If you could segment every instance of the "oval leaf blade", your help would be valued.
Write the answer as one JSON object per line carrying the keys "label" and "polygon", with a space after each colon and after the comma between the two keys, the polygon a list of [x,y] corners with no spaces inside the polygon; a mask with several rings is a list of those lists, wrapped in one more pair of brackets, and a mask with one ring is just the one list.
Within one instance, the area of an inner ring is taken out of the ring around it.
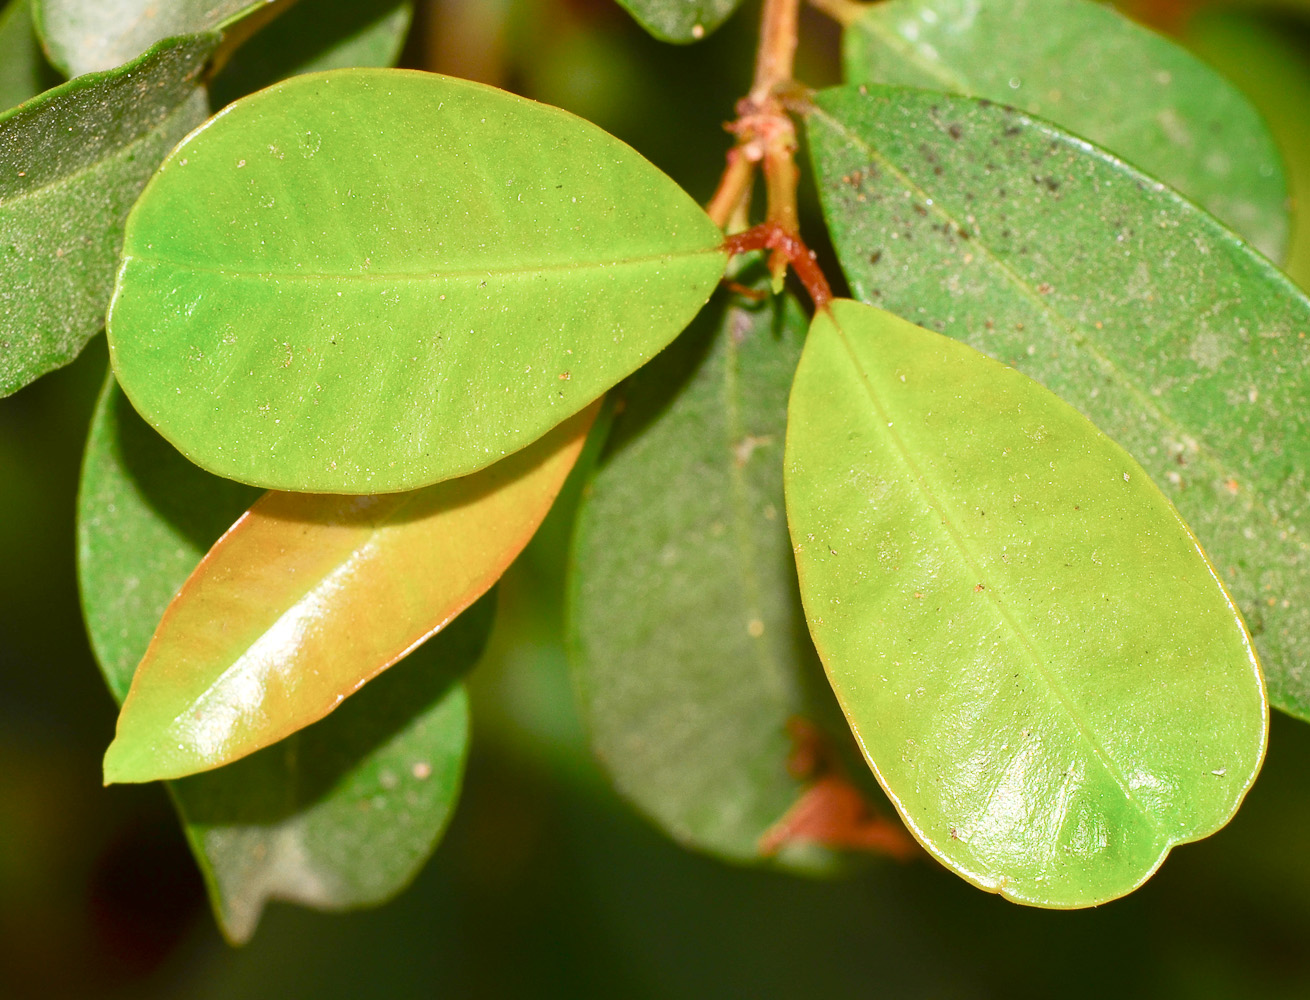
{"label": "oval leaf blade", "polygon": [[409,493],[366,497],[269,493],[219,541],[170,605],[135,675],[104,764],[106,782],[145,781],[176,777],[219,766],[279,740],[332,711],[344,699],[443,626],[492,586],[537,529],[577,456],[596,410],[593,406],[565,422],[535,444],[479,474]]}
{"label": "oval leaf blade", "polygon": [[1049,906],[1087,906],[1123,895],[1148,878],[1174,844],[1206,836],[1229,820],[1260,767],[1268,715],[1259,670],[1239,617],[1186,526],[1138,465],[1075,410],[1036,383],[959,343],[862,304],[840,300],[813,322],[791,397],[786,460],[787,505],[807,619],[830,679],[876,773],[925,847],[970,881],[1017,901]]}
{"label": "oval leaf blade", "polygon": [[524,446],[589,403],[672,341],[707,298],[723,271],[722,233],[684,192],[634,151],[580,118],[480,85],[407,70],[348,70],[294,78],[236,103],[180,145],[147,188],[129,220],[118,284],[108,321],[111,355],[121,385],[148,421],[197,464],[226,477],[281,489],[365,494],[410,489],[477,471]]}
{"label": "oval leaf blade", "polygon": [[[793,745],[787,726],[797,716],[813,717],[811,697],[820,668],[803,626],[784,516],[782,464],[787,398],[806,329],[805,316],[791,295],[764,306],[723,294],[709,305],[682,336],[619,389],[621,402],[602,460],[584,489],[570,557],[569,641],[573,674],[593,747],[619,790],[681,843],[738,861],[762,860],[761,838],[803,794],[804,782],[787,768]],[[811,869],[823,856],[805,852],[781,857],[784,864]]]}
{"label": "oval leaf blade", "polygon": [[620,4],[655,38],[672,43],[689,43],[701,40],[718,27],[740,4],[742,0],[619,0]]}
{"label": "oval leaf blade", "polygon": [[[264,904],[273,897],[329,910],[369,905],[393,896],[412,879],[439,839],[457,800],[468,742],[467,698],[457,679],[474,664],[491,626],[490,594],[432,639],[325,719],[275,745],[218,770],[168,784],[207,884],[217,919],[229,939],[241,943],[252,935]],[[117,702],[126,697],[134,671],[167,604],[216,539],[260,495],[257,490],[209,475],[184,459],[142,421],[110,377],[97,406],[87,447],[78,502],[78,574],[88,631],[96,659]]]}
{"label": "oval leaf blade", "polygon": [[1310,719],[1310,508],[1305,487],[1310,445],[1310,301],[1264,258],[1209,217],[1155,180],[1048,123],[981,101],[915,90],[871,87],[822,91],[807,124],[830,230],[855,296],[970,344],[1037,379],[1075,406],[1143,463],[1197,535],[1226,583],[1255,638],[1274,706]]}
{"label": "oval leaf blade", "polygon": [[240,12],[260,6],[260,0],[169,0],[163,4],[155,0],[32,0],[38,29],[53,63],[69,77],[113,69],[135,58],[163,39],[210,31]]}
{"label": "oval leaf blade", "polygon": [[1244,236],[1273,260],[1284,260],[1289,233],[1286,180],[1277,147],[1259,113],[1241,91],[1180,46],[1135,23],[1107,5],[1086,0],[893,0],[867,7],[843,35],[846,82],[888,84],[928,88],[996,101],[1044,118],[1111,151],[1176,188]]}
{"label": "oval leaf blade", "polygon": [[166,42],[123,69],[69,81],[0,116],[0,273],[0,397],[16,391],[34,379],[73,360],[103,324],[126,217],[135,199],[166,152],[206,116],[205,96],[198,79],[218,36],[198,36]]}

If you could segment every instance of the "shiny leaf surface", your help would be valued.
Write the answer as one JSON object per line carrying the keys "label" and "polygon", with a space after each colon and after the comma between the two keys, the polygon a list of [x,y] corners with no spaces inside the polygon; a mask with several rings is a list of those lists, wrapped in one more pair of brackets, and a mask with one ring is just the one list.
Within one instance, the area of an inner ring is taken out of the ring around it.
{"label": "shiny leaf surface", "polygon": [[0,8],[0,111],[8,109],[57,84],[59,80],[45,60],[34,32],[29,0],[10,0],[7,6]]}
{"label": "shiny leaf surface", "polygon": [[[284,741],[219,770],[169,783],[189,840],[204,873],[217,918],[229,939],[240,942],[251,937],[265,901],[275,897],[331,910],[373,904],[392,896],[412,878],[439,838],[457,797],[467,743],[467,699],[455,679],[475,661],[491,625],[489,596],[332,715]],[[111,379],[99,402],[88,443],[78,507],[78,571],[89,635],[98,662],[115,699],[121,703],[157,622],[171,598],[216,539],[260,495],[257,490],[211,476],[185,460],[143,422]]]}
{"label": "shiny leaf surface", "polygon": [[0,334],[0,396],[10,394],[37,377],[71,361],[103,324],[127,214],[145,183],[170,148],[205,117],[205,97],[198,78],[217,37],[205,36],[166,43],[122,70],[86,76],[64,84],[0,116]]}
{"label": "shiny leaf surface", "polygon": [[[760,839],[800,797],[804,784],[787,769],[793,745],[787,722],[810,713],[807,684],[820,673],[800,609],[784,514],[782,468],[787,398],[806,329],[805,316],[790,295],[776,307],[722,294],[705,309],[687,332],[618,390],[621,405],[602,460],[584,489],[570,561],[570,643],[573,672],[594,748],[618,789],[680,842],[741,862],[761,859]],[[812,866],[815,856],[783,859]]]}
{"label": "shiny leaf surface", "polygon": [[352,67],[391,66],[398,60],[414,13],[411,0],[386,0],[380,3],[359,4],[356,0],[307,0],[297,3],[260,30],[237,50],[210,88],[215,108],[293,75]]}
{"label": "shiny leaf surface", "polygon": [[831,232],[855,296],[962,340],[1037,379],[1082,411],[1145,466],[1196,533],[1233,595],[1256,641],[1275,706],[1310,719],[1310,506],[1306,487],[1310,455],[1310,302],[1270,264],[1206,215],[1151,178],[1047,124],[984,102],[903,89],[870,87],[865,97],[855,87],[821,93],[808,126]]}
{"label": "shiny leaf surface", "polygon": [[717,28],[740,4],[742,0],[617,0],[653,36],[666,42],[687,43],[698,41]]}
{"label": "shiny leaf surface", "polygon": [[1047,906],[1091,906],[1131,891],[1153,872],[1173,845],[1211,834],[1232,816],[1260,766],[1266,740],[1267,714],[1259,668],[1240,619],[1187,527],[1137,463],[1066,403],[1029,379],[962,344],[860,303],[840,299],[813,323],[791,397],[786,457],[787,506],[807,620],[834,689],[880,780],[926,848],[970,881],[1017,901]]}
{"label": "shiny leaf surface", "polygon": [[260,0],[92,0],[31,0],[39,31],[52,62],[69,77],[114,69],[136,58],[163,39],[211,31],[241,12],[260,5]]}
{"label": "shiny leaf surface", "polygon": [[1288,242],[1287,188],[1277,146],[1257,111],[1240,91],[1183,48],[1134,23],[1104,4],[1083,0],[896,0],[869,6],[844,35],[846,82],[906,85],[990,99],[1046,119],[1101,146],[1178,189],[1278,261],[1284,258]]}
{"label": "shiny leaf surface", "polygon": [[539,526],[577,456],[594,414],[594,407],[574,416],[536,443],[479,474],[408,493],[363,497],[270,493],[254,505],[211,550],[168,607],[132,681],[105,764],[106,782],[169,779],[220,766],[275,742],[331,712],[345,698],[447,624],[493,585]]}
{"label": "shiny leaf surface", "polygon": [[111,354],[119,382],[142,414],[195,463],[229,478],[284,489],[364,493],[408,489],[479,470],[524,446],[586,405],[672,340],[705,301],[725,266],[719,230],[679,187],[625,145],[576,117],[481,85],[407,70],[353,70],[294,78],[233,105],[176,149],[142,196],[129,221],[118,285],[108,321]]}

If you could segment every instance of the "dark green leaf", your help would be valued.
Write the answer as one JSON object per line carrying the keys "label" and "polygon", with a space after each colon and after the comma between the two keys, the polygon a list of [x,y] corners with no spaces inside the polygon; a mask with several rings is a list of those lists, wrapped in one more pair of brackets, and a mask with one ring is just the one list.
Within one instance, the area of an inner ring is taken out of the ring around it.
{"label": "dark green leaf", "polygon": [[895,0],[872,5],[847,30],[844,41],[847,82],[906,85],[990,99],[1044,118],[1111,151],[1193,199],[1277,261],[1284,259],[1288,241],[1287,188],[1277,148],[1258,112],[1241,92],[1179,46],[1132,22],[1108,6],[1088,0]]}
{"label": "dark green leaf", "polygon": [[10,108],[57,84],[58,78],[46,62],[34,33],[29,0],[12,0],[0,13],[0,111]]}
{"label": "dark green leaf", "polygon": [[410,71],[360,69],[293,78],[232,105],[174,151],[144,193],[130,219],[107,332],[116,375],[139,412],[196,463],[231,478],[282,489],[356,494],[410,489],[479,470],[533,441],[652,357],[694,317],[723,272],[722,234],[686,193],[626,145],[576,117],[478,84]]}
{"label": "dark green leaf", "polygon": [[78,78],[0,116],[0,396],[10,394],[37,377],[72,360],[101,326],[109,299],[126,216],[141,189],[169,149],[206,116],[205,94],[199,85],[200,72],[218,37],[202,36],[165,43],[122,70]]}
{"label": "dark green leaf", "polygon": [[211,31],[245,10],[262,6],[262,0],[31,0],[39,32],[52,62],[69,77],[109,70],[133,60],[163,39]]}
{"label": "dark green leaf", "polygon": [[700,40],[718,27],[740,4],[742,0],[617,0],[649,33],[660,40],[677,43],[688,43]]}
{"label": "dark green leaf", "polygon": [[412,20],[413,8],[412,0],[387,0],[381,3],[360,4],[357,0],[301,0],[242,45],[211,86],[213,106],[218,108],[288,76],[340,68],[393,65],[399,56]]}
{"label": "dark green leaf", "polygon": [[[806,329],[806,318],[789,295],[776,308],[725,295],[715,299],[683,336],[624,384],[606,453],[583,493],[570,563],[570,641],[574,675],[595,750],[620,791],[682,843],[741,861],[761,858],[760,839],[796,801],[804,787],[788,770],[790,718],[811,714],[805,683],[818,669],[800,608],[784,515],[782,468],[787,398]],[[789,860],[812,867],[817,858],[803,855]]]}
{"label": "dark green leaf", "polygon": [[839,299],[814,321],[791,394],[786,451],[786,500],[806,615],[830,679],[874,770],[925,847],[971,882],[1019,902],[1062,907],[1094,905],[1133,890],[1155,870],[1173,845],[1207,836],[1230,819],[1260,767],[1269,719],[1259,668],[1239,616],[1186,526],[1136,462],[1069,405],[1033,381],[962,344],[860,303]]}
{"label": "dark green leaf", "polygon": [[[411,879],[440,836],[457,796],[466,746],[467,718],[464,690],[452,681],[475,660],[490,625],[490,605],[486,600],[327,719],[231,766],[170,785],[226,935],[239,942],[251,936],[265,900],[278,897],[332,910],[375,903],[393,895]],[[257,490],[214,477],[188,463],[142,421],[110,379],[97,408],[84,466],[78,523],[78,563],[84,610],[94,651],[112,693],[120,703],[165,606],[212,543],[258,494]]]}
{"label": "dark green leaf", "polygon": [[857,297],[967,342],[1036,378],[1073,404],[1142,462],[1194,530],[1229,587],[1255,638],[1276,707],[1310,718],[1310,508],[1306,487],[1310,453],[1310,302],[1261,256],[1169,189],[1082,141],[1020,113],[978,101],[904,89],[869,87],[867,97],[853,87],[821,93],[809,125],[827,215],[841,261]]}

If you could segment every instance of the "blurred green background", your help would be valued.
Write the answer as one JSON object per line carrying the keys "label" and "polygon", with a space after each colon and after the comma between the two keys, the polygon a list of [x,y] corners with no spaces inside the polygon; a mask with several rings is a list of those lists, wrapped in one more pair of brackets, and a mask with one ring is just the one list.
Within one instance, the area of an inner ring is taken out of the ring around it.
{"label": "blurred green background", "polygon": [[[0,998],[55,997],[319,998],[380,996],[629,998],[820,997],[1308,997],[1310,977],[1310,726],[1275,716],[1266,768],[1235,822],[1208,841],[1179,849],[1142,891],[1094,911],[1058,912],[1024,909],[975,890],[931,863],[870,863],[851,878],[826,883],[734,868],[682,851],[619,802],[590,758],[577,720],[559,636],[560,559],[568,517],[556,514],[505,581],[493,649],[474,677],[475,741],[464,796],[449,834],[415,884],[387,908],[329,916],[275,904],[250,946],[233,950],[222,942],[207,912],[201,883],[161,787],[100,787],[99,762],[116,714],[92,661],[79,617],[73,555],[74,498],[82,441],[107,360],[100,340],[77,362],[0,404]],[[582,114],[637,147],[704,201],[713,189],[728,141],[721,126],[749,82],[756,19],[750,3],[710,40],[689,49],[662,45],[646,37],[611,0],[433,0],[421,6],[404,62],[491,82]],[[1134,13],[1171,28],[1250,93],[1267,115],[1285,151],[1295,195],[1310,196],[1310,2],[1209,4],[1194,18],[1181,0],[1136,0]],[[837,34],[830,21],[807,11],[798,78],[817,86],[836,80]],[[1310,226],[1300,226],[1290,269],[1303,285],[1310,284]],[[808,233],[820,233],[810,193]]]}

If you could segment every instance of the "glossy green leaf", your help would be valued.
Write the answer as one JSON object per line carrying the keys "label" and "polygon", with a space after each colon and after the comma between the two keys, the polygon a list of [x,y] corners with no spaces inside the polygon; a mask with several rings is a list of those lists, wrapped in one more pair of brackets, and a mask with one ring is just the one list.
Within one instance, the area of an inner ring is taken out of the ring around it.
{"label": "glossy green leaf", "polygon": [[1166,187],[1055,127],[985,102],[903,89],[870,87],[865,97],[855,87],[821,93],[808,125],[827,215],[840,258],[856,297],[966,342],[1037,379],[1075,406],[1143,463],[1195,531],[1237,602],[1256,641],[1275,706],[1310,718],[1310,509],[1306,488],[1310,449],[1310,302],[1261,256]]}
{"label": "glossy green leaf", "polygon": [[412,0],[393,0],[364,4],[354,0],[302,0],[271,22],[237,50],[210,88],[214,107],[221,107],[238,98],[293,75],[351,67],[390,66],[399,58],[413,16]]}
{"label": "glossy green leaf", "polygon": [[10,0],[7,6],[0,8],[0,111],[11,108],[60,82],[46,62],[34,33],[29,0]]}
{"label": "glossy green leaf", "polygon": [[[594,748],[620,792],[680,842],[738,861],[761,859],[760,839],[799,798],[804,783],[788,771],[790,718],[812,714],[806,683],[819,669],[801,614],[784,515],[782,468],[787,398],[806,329],[806,318],[790,295],[777,307],[723,295],[713,301],[685,334],[623,385],[606,452],[584,489],[570,559],[570,646],[574,677]],[[810,867],[819,859],[805,854],[783,860]]]}
{"label": "glossy green leaf", "polygon": [[687,43],[699,41],[717,28],[740,4],[742,0],[617,0],[652,36],[663,41],[678,43]]}
{"label": "glossy green leaf", "polygon": [[230,478],[283,489],[362,493],[408,489],[476,471],[524,446],[593,400],[664,347],[701,307],[723,271],[722,234],[681,189],[628,147],[577,117],[477,84],[406,70],[348,70],[293,78],[231,106],[177,148],[145,191],[129,221],[118,285],[108,320],[111,355],[121,385],[141,413],[193,462]]}
{"label": "glossy green leaf", "polygon": [[[216,771],[170,783],[169,787],[206,880],[219,922],[230,939],[243,942],[252,934],[264,902],[276,897],[332,910],[381,902],[408,883],[438,840],[456,800],[467,744],[467,712],[462,687],[451,682],[474,662],[491,624],[489,597],[328,718],[270,748]],[[114,698],[121,703],[161,614],[212,543],[260,494],[255,489],[211,476],[185,460],[143,422],[110,378],[97,407],[86,452],[78,512],[78,569],[91,645]]]}
{"label": "glossy green leaf", "polygon": [[71,361],[103,324],[127,214],[145,183],[169,149],[205,117],[205,96],[198,79],[217,36],[205,36],[168,42],[121,70],[83,77],[56,88],[0,116],[0,396],[10,394],[36,378]]}
{"label": "glossy green leaf", "polygon": [[132,61],[163,39],[207,32],[217,28],[242,11],[259,6],[262,0],[31,0],[39,32],[51,61],[69,77],[110,70]]}
{"label": "glossy green leaf", "polygon": [[1287,188],[1277,148],[1258,112],[1240,91],[1181,47],[1132,22],[1105,4],[1084,0],[894,0],[869,6],[843,36],[847,82],[906,85],[990,99],[1044,118],[1111,151],[1193,199],[1277,261],[1284,259],[1288,242]]}
{"label": "glossy green leaf", "polygon": [[791,396],[786,452],[786,499],[807,621],[833,686],[874,770],[925,848],[969,880],[1018,902],[1060,907],[1094,905],[1131,891],[1154,871],[1172,846],[1211,834],[1232,816],[1258,770],[1265,748],[1267,712],[1259,669],[1241,620],[1185,524],[1137,463],[1068,404],[1023,375],[962,344],[860,303],[840,299],[812,325]]}
{"label": "glossy green leaf", "polygon": [[209,552],[168,607],[135,674],[104,762],[106,782],[143,781],[177,777],[217,767],[278,741],[331,712],[344,699],[445,626],[494,584],[535,532],[576,459],[594,415],[594,407],[579,413],[530,446],[480,473],[414,492],[365,497],[270,493],[254,505]]}

